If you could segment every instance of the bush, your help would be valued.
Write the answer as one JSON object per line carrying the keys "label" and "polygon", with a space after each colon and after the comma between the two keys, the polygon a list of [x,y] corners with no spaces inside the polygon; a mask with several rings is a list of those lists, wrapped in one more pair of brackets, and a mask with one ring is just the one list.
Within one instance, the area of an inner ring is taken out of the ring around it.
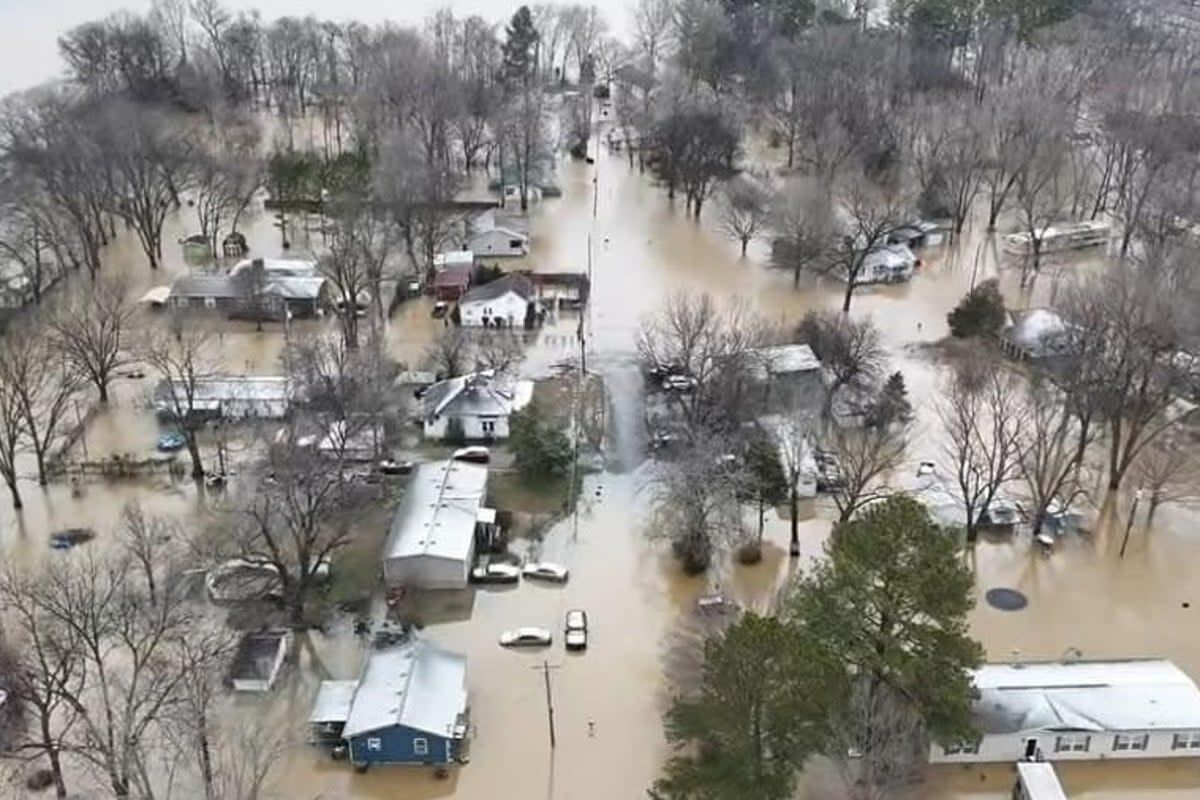
{"label": "bush", "polygon": [[479,264],[474,269],[471,281],[471,286],[483,286],[502,277],[506,274],[503,269],[497,265],[490,266],[483,264]]}
{"label": "bush", "polygon": [[947,321],[953,336],[957,338],[967,338],[992,335],[997,334],[1006,322],[1006,311],[1004,301],[1000,293],[997,279],[991,279],[981,283],[969,292],[947,316]]}
{"label": "bush", "polygon": [[509,443],[514,455],[514,463],[519,473],[527,480],[559,479],[568,476],[574,456],[570,440],[562,431],[552,428],[545,423],[534,403],[510,417],[510,436]]}
{"label": "bush", "polygon": [[466,439],[464,426],[461,419],[457,417],[452,417],[447,420],[446,434],[443,440],[452,445],[461,445],[465,443]]}

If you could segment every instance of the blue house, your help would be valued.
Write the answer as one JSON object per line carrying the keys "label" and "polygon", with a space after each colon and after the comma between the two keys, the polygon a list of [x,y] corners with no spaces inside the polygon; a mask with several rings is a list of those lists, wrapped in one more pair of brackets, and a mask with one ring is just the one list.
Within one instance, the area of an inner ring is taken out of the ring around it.
{"label": "blue house", "polygon": [[465,657],[441,649],[426,640],[416,637],[401,645],[371,652],[358,682],[323,681],[310,720],[314,740],[340,739],[347,745],[349,761],[361,768],[376,764],[450,764],[464,759],[468,712]]}

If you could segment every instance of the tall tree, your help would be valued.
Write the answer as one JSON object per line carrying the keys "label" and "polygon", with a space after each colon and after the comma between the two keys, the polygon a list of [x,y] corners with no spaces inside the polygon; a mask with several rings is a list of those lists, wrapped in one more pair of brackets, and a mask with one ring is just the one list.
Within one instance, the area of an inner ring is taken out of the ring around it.
{"label": "tall tree", "polygon": [[514,14],[505,30],[505,40],[502,45],[503,72],[506,78],[513,85],[526,84],[534,77],[537,61],[537,52],[539,37],[533,21],[532,13],[527,5],[521,5]]}
{"label": "tall tree", "polygon": [[155,391],[166,403],[171,415],[184,439],[191,461],[193,478],[200,479],[205,474],[199,443],[199,434],[204,424],[203,415],[197,412],[201,388],[218,373],[210,351],[210,339],[205,333],[181,330],[177,337],[164,332],[149,335],[139,348],[140,358],[158,374],[160,381]]}
{"label": "tall tree", "polygon": [[130,358],[129,327],[132,321],[133,308],[126,298],[122,284],[101,282],[86,292],[78,295],[50,320],[54,348],[76,373],[95,387],[101,404],[109,401],[109,385],[115,374]]}

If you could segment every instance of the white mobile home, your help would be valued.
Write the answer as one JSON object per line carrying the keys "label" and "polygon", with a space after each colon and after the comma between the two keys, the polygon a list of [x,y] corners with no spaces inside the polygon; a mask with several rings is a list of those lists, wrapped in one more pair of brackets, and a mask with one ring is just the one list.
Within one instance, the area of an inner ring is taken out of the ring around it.
{"label": "white mobile home", "polygon": [[521,257],[528,254],[528,238],[525,234],[504,228],[497,227],[472,235],[468,240],[468,248],[477,257]]}
{"label": "white mobile home", "polygon": [[[1111,233],[1111,225],[1101,219],[1088,221],[1047,225],[1040,233],[1040,253],[1045,254],[1108,245]],[[1006,235],[1003,241],[1003,248],[1006,252],[1017,255],[1027,255],[1033,252],[1033,238],[1028,231]]]}
{"label": "white mobile home", "polygon": [[465,587],[475,554],[477,529],[491,524],[495,512],[484,507],[488,473],[487,467],[456,461],[442,461],[423,464],[418,467],[393,518],[383,557],[384,580],[388,585],[427,589],[460,589]]}
{"label": "white mobile home", "polygon": [[[857,284],[886,283],[895,283],[909,281],[918,263],[917,258],[908,246],[901,244],[890,244],[877,247],[868,252],[863,259],[856,280]],[[847,273],[843,269],[842,274],[843,279],[848,278]]]}
{"label": "white mobile home", "polygon": [[1001,663],[987,664],[974,672],[974,683],[980,695],[973,704],[972,723],[979,736],[976,740],[931,745],[931,763],[1010,763],[1022,760],[1054,761],[1200,757],[1200,688],[1174,664],[1165,660],[1116,660],[1104,661]]}

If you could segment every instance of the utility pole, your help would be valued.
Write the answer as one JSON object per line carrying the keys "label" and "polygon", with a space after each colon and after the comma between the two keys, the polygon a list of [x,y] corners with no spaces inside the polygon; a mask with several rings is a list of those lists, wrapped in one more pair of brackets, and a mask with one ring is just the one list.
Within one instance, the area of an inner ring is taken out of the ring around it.
{"label": "utility pole", "polygon": [[552,751],[556,748],[556,738],[550,676],[550,669],[559,669],[560,665],[551,665],[544,660],[542,666],[534,666],[533,669],[542,671],[544,680],[549,731],[550,746]]}
{"label": "utility pole", "polygon": [[1131,506],[1129,515],[1124,533],[1123,539],[1119,554],[1119,558],[1123,558],[1125,554],[1136,512],[1139,503],[1142,497],[1142,489],[1139,487],[1135,494],[1133,502]]}

